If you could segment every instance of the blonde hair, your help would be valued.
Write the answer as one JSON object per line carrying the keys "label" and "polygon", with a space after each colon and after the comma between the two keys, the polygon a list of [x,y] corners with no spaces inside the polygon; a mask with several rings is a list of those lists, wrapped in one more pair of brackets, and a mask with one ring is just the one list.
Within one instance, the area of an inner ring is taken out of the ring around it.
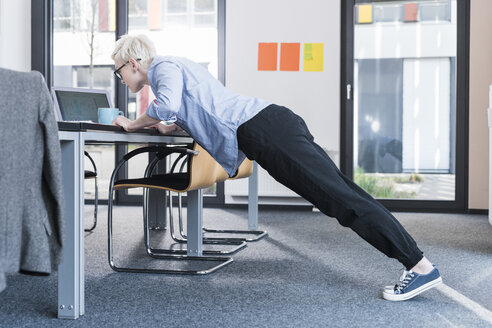
{"label": "blonde hair", "polygon": [[147,36],[142,34],[138,35],[127,35],[120,36],[120,39],[116,43],[115,47],[111,56],[112,60],[121,64],[125,63],[131,58],[138,59],[136,58],[141,58],[140,63],[144,66],[148,68],[156,54],[155,46],[151,40]]}

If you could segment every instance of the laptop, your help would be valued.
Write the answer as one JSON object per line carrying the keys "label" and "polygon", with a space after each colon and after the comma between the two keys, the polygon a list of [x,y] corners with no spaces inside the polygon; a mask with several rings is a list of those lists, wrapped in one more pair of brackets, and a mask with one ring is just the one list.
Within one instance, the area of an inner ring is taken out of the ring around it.
{"label": "laptop", "polygon": [[55,106],[55,116],[57,121],[68,122],[89,122],[98,123],[98,108],[107,107],[112,107],[108,91],[105,90],[77,88],[59,87],[53,86],[51,89]]}

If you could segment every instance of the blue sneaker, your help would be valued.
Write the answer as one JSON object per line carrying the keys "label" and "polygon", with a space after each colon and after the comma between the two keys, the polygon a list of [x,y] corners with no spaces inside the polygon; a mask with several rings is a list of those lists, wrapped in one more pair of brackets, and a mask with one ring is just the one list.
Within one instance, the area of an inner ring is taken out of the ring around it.
{"label": "blue sneaker", "polygon": [[410,299],[425,291],[430,289],[442,283],[442,279],[437,268],[434,268],[429,274],[421,274],[411,271],[404,271],[400,278],[398,283],[394,286],[386,286],[383,292],[383,298],[392,301],[402,301]]}

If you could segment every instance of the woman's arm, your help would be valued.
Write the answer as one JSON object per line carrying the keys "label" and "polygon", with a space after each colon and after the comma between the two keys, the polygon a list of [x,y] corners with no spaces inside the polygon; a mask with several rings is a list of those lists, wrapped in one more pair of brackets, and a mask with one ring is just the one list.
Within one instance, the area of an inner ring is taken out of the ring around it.
{"label": "woman's arm", "polygon": [[137,120],[133,121],[132,121],[125,117],[120,115],[113,122],[114,125],[122,126],[124,130],[129,132],[134,131],[141,128],[148,127],[155,125],[161,121],[153,118],[144,113]]}
{"label": "woman's arm", "polygon": [[151,81],[152,90],[155,90],[155,99],[151,101],[145,112],[150,116],[165,121],[172,121],[181,108],[183,93],[183,75],[180,69],[176,64],[168,62],[164,62],[157,65],[154,70],[153,75],[149,81]]}

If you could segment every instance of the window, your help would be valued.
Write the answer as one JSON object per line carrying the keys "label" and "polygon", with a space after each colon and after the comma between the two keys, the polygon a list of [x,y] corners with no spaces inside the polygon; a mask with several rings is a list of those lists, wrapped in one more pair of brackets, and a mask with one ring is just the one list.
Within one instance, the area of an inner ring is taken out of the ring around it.
{"label": "window", "polygon": [[72,25],[71,3],[63,3],[63,1],[55,1],[53,5],[54,16],[53,19],[54,30],[57,31],[66,30],[70,30]]}
{"label": "window", "polygon": [[113,73],[114,67],[108,65],[106,66],[93,66],[92,68],[87,66],[75,67],[74,70],[75,70],[74,74],[76,77],[76,87],[88,88],[103,89],[111,89],[112,79],[107,78]]}
{"label": "window", "polygon": [[403,20],[403,6],[400,4],[374,4],[374,22],[397,22]]}
{"label": "window", "polygon": [[146,28],[148,23],[148,11],[147,0],[133,0],[128,2],[129,6],[128,10],[129,14],[129,25],[140,28]]}
{"label": "window", "polygon": [[[115,17],[115,0],[53,0],[53,21],[54,25],[53,40],[53,86],[77,87],[95,89],[104,89],[109,91],[113,104],[115,104],[114,90],[113,63],[110,57],[115,41],[115,31],[114,27]],[[87,146],[85,150],[89,151],[96,163],[98,169],[99,199],[107,199],[107,192],[113,167],[115,146]],[[94,181],[87,181],[85,185],[86,199],[94,196]],[[86,160],[86,168],[92,165]]]}
{"label": "window", "polygon": [[372,1],[368,0],[348,0],[342,2],[342,40],[347,40],[342,46],[342,83],[346,83],[347,93],[341,98],[342,146],[341,169],[359,185],[391,210],[461,210],[467,207],[467,182],[466,178],[467,156],[467,141],[468,71],[468,58],[469,0]]}
{"label": "window", "polygon": [[109,25],[110,21],[114,24],[114,0],[91,0],[87,1],[77,0],[53,0],[53,24],[55,32],[66,31],[70,31],[76,33],[82,31],[92,31],[93,28],[96,31],[106,31],[110,29],[114,32],[114,26]]}
{"label": "window", "polygon": [[215,27],[217,19],[217,0],[163,0],[164,4],[162,13],[163,17],[163,25],[168,27],[175,26],[195,28],[202,27]]}
{"label": "window", "polygon": [[[158,54],[179,56],[188,58],[205,66],[216,78],[218,74],[218,32],[216,19],[217,15],[217,0],[164,0],[160,3],[160,0],[151,0],[146,10],[139,13],[141,17],[149,17],[149,26],[136,20],[129,20],[128,33],[133,34],[145,33],[154,43]],[[149,104],[155,97],[149,87],[145,86],[141,91],[136,94],[128,92],[128,117],[133,120],[137,118],[145,112]],[[136,165],[129,164],[129,177],[136,177],[143,174],[136,166],[145,168],[146,158],[142,157],[135,161]],[[152,9],[158,8],[162,5],[164,28],[160,29],[156,15],[160,13]],[[129,8],[144,8],[141,0],[129,0]],[[138,189],[130,189],[127,193],[140,195],[142,191]],[[204,193],[215,194],[214,189],[210,189]],[[203,23],[196,23],[199,19]]]}
{"label": "window", "polygon": [[407,23],[416,22],[451,22],[452,18],[452,0],[430,0],[408,1],[386,1],[356,0],[356,5],[354,9],[356,24],[367,24],[391,22],[403,22]]}
{"label": "window", "polygon": [[194,0],[193,16],[193,20],[192,24],[195,26],[211,26],[215,24],[216,18],[216,1],[212,0]]}
{"label": "window", "polygon": [[451,21],[451,0],[446,0],[442,1],[424,2],[419,3],[420,21],[432,21],[436,22],[443,21]]}
{"label": "window", "polygon": [[[455,148],[455,111],[454,102],[449,100],[455,98],[456,54],[457,25],[455,20],[449,22],[449,1],[419,1],[417,16],[420,21],[378,26],[374,24],[355,25],[354,36],[354,173],[354,181],[375,197],[392,199],[455,200],[455,155],[451,150]],[[395,1],[390,3],[373,4],[375,21],[402,20],[402,10],[407,1]],[[367,9],[370,3],[359,3],[357,12],[361,15],[360,21],[371,22],[371,13]],[[439,38],[446,40],[446,47],[439,47]],[[430,19],[435,23],[426,24]]]}
{"label": "window", "polygon": [[176,25],[181,25],[185,26],[188,25],[188,5],[189,1],[185,0],[165,0],[165,6],[163,6],[163,10],[164,24],[169,26]]}

